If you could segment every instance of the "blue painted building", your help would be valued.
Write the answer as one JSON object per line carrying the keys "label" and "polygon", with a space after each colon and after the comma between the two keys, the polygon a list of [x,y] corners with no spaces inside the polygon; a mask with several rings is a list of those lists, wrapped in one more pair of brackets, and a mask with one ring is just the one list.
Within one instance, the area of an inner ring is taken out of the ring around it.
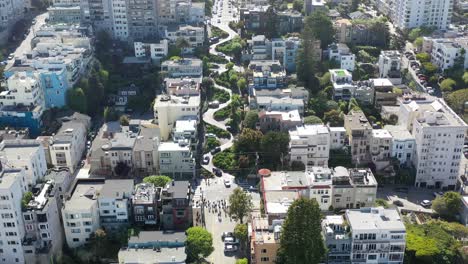
{"label": "blue painted building", "polygon": [[44,91],[45,104],[47,109],[54,107],[62,107],[66,105],[66,98],[67,90],[70,88],[68,83],[67,76],[67,71],[64,69],[58,69],[55,71],[41,71],[40,75],[42,84]]}
{"label": "blue painted building", "polygon": [[26,106],[19,105],[15,106],[4,106],[0,108],[0,126],[5,127],[5,126],[17,128],[25,127],[29,128],[31,138],[37,137],[41,132],[42,122],[41,118],[43,113],[43,108],[40,106]]}

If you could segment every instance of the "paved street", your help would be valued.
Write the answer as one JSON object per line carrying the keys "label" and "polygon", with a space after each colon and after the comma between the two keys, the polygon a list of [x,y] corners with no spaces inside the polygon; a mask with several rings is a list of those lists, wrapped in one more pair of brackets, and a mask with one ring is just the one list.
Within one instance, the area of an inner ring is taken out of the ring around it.
{"label": "paved street", "polygon": [[416,188],[414,187],[408,187],[408,191],[398,191],[395,186],[387,186],[389,187],[379,188],[377,192],[377,198],[388,200],[391,205],[395,200],[399,200],[403,203],[403,207],[400,208],[414,211],[431,212],[433,211],[429,208],[424,208],[419,204],[424,200],[428,200],[432,201],[435,197],[433,195],[434,190]]}

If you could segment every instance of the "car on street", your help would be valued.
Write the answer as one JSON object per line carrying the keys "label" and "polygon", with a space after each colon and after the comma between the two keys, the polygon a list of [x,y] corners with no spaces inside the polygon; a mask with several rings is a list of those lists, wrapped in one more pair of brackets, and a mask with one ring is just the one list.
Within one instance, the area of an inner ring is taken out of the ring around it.
{"label": "car on street", "polygon": [[222,175],[222,170],[218,168],[213,168],[212,170],[215,175],[219,177],[223,176]]}
{"label": "car on street", "polygon": [[434,198],[435,198],[439,196],[443,196],[444,193],[441,191],[437,191],[439,192],[434,192],[433,194]]}
{"label": "car on street", "polygon": [[225,245],[224,250],[224,252],[236,252],[238,249],[239,248],[235,245],[228,244],[230,245]]}
{"label": "car on street", "polygon": [[212,149],[210,153],[213,155],[219,152],[221,152],[221,148],[218,146],[219,147],[214,147],[216,148]]}
{"label": "car on street", "polygon": [[224,242],[225,238],[230,237],[234,237],[234,236],[233,232],[223,232],[221,237],[223,242]]}
{"label": "car on street", "polygon": [[235,237],[231,236],[229,237],[225,237],[224,239],[224,243],[227,244],[235,245],[239,243],[239,242]]}
{"label": "car on street", "polygon": [[216,135],[213,133],[208,133],[204,135],[206,136],[204,137],[209,138],[216,138]]}
{"label": "car on street", "polygon": [[393,204],[399,207],[402,207],[403,206],[403,202],[399,200],[395,200],[394,199]]}
{"label": "car on street", "polygon": [[230,188],[231,186],[231,181],[229,179],[225,179],[224,182],[224,184],[226,188]]}
{"label": "car on street", "polygon": [[419,204],[422,206],[426,208],[429,208],[432,204],[432,202],[428,200],[424,200]]}
{"label": "car on street", "polygon": [[7,58],[8,60],[12,60],[14,58],[15,54],[14,53],[10,53]]}
{"label": "car on street", "polygon": [[210,161],[210,157],[208,156],[204,156],[202,162],[203,165],[208,165]]}

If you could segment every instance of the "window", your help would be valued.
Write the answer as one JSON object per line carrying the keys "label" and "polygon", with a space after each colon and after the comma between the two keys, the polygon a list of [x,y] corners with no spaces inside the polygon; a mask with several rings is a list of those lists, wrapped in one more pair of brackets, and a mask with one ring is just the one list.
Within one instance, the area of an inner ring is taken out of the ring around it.
{"label": "window", "polygon": [[262,249],[261,252],[263,253],[267,253],[267,249]]}
{"label": "window", "polygon": [[73,242],[79,242],[79,238],[73,238]]}
{"label": "window", "polygon": [[377,255],[373,254],[369,254],[371,255],[368,255],[368,260],[376,260],[377,259]]}
{"label": "window", "polygon": [[261,260],[261,262],[269,262],[269,257],[262,257]]}

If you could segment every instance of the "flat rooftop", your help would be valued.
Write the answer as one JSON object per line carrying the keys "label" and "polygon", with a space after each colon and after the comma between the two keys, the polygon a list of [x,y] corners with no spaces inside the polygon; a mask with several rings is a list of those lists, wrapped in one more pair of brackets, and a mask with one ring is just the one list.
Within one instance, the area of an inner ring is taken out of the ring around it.
{"label": "flat rooftop", "polygon": [[155,259],[159,263],[185,263],[186,258],[185,247],[179,247],[177,248],[162,248],[158,250],[150,249],[140,249],[130,248],[120,249],[118,255],[119,259],[124,260],[124,263],[155,263]]}
{"label": "flat rooftop", "polygon": [[132,179],[117,179],[115,180],[106,180],[99,194],[100,199],[101,198],[112,198],[117,199],[130,198],[126,195],[131,195],[134,189],[134,180]]}
{"label": "flat rooftop", "polygon": [[397,210],[395,209],[385,209],[382,207],[377,207],[375,208],[370,208],[352,209],[346,210],[346,217],[351,228],[353,232],[356,231],[379,230],[396,230],[405,232],[405,227],[403,222]]}
{"label": "flat rooftop", "polygon": [[104,181],[97,181],[93,182],[78,182],[76,185],[70,198],[64,202],[64,210],[88,210],[93,204],[97,202],[97,198],[99,193],[102,189],[104,185]]}

